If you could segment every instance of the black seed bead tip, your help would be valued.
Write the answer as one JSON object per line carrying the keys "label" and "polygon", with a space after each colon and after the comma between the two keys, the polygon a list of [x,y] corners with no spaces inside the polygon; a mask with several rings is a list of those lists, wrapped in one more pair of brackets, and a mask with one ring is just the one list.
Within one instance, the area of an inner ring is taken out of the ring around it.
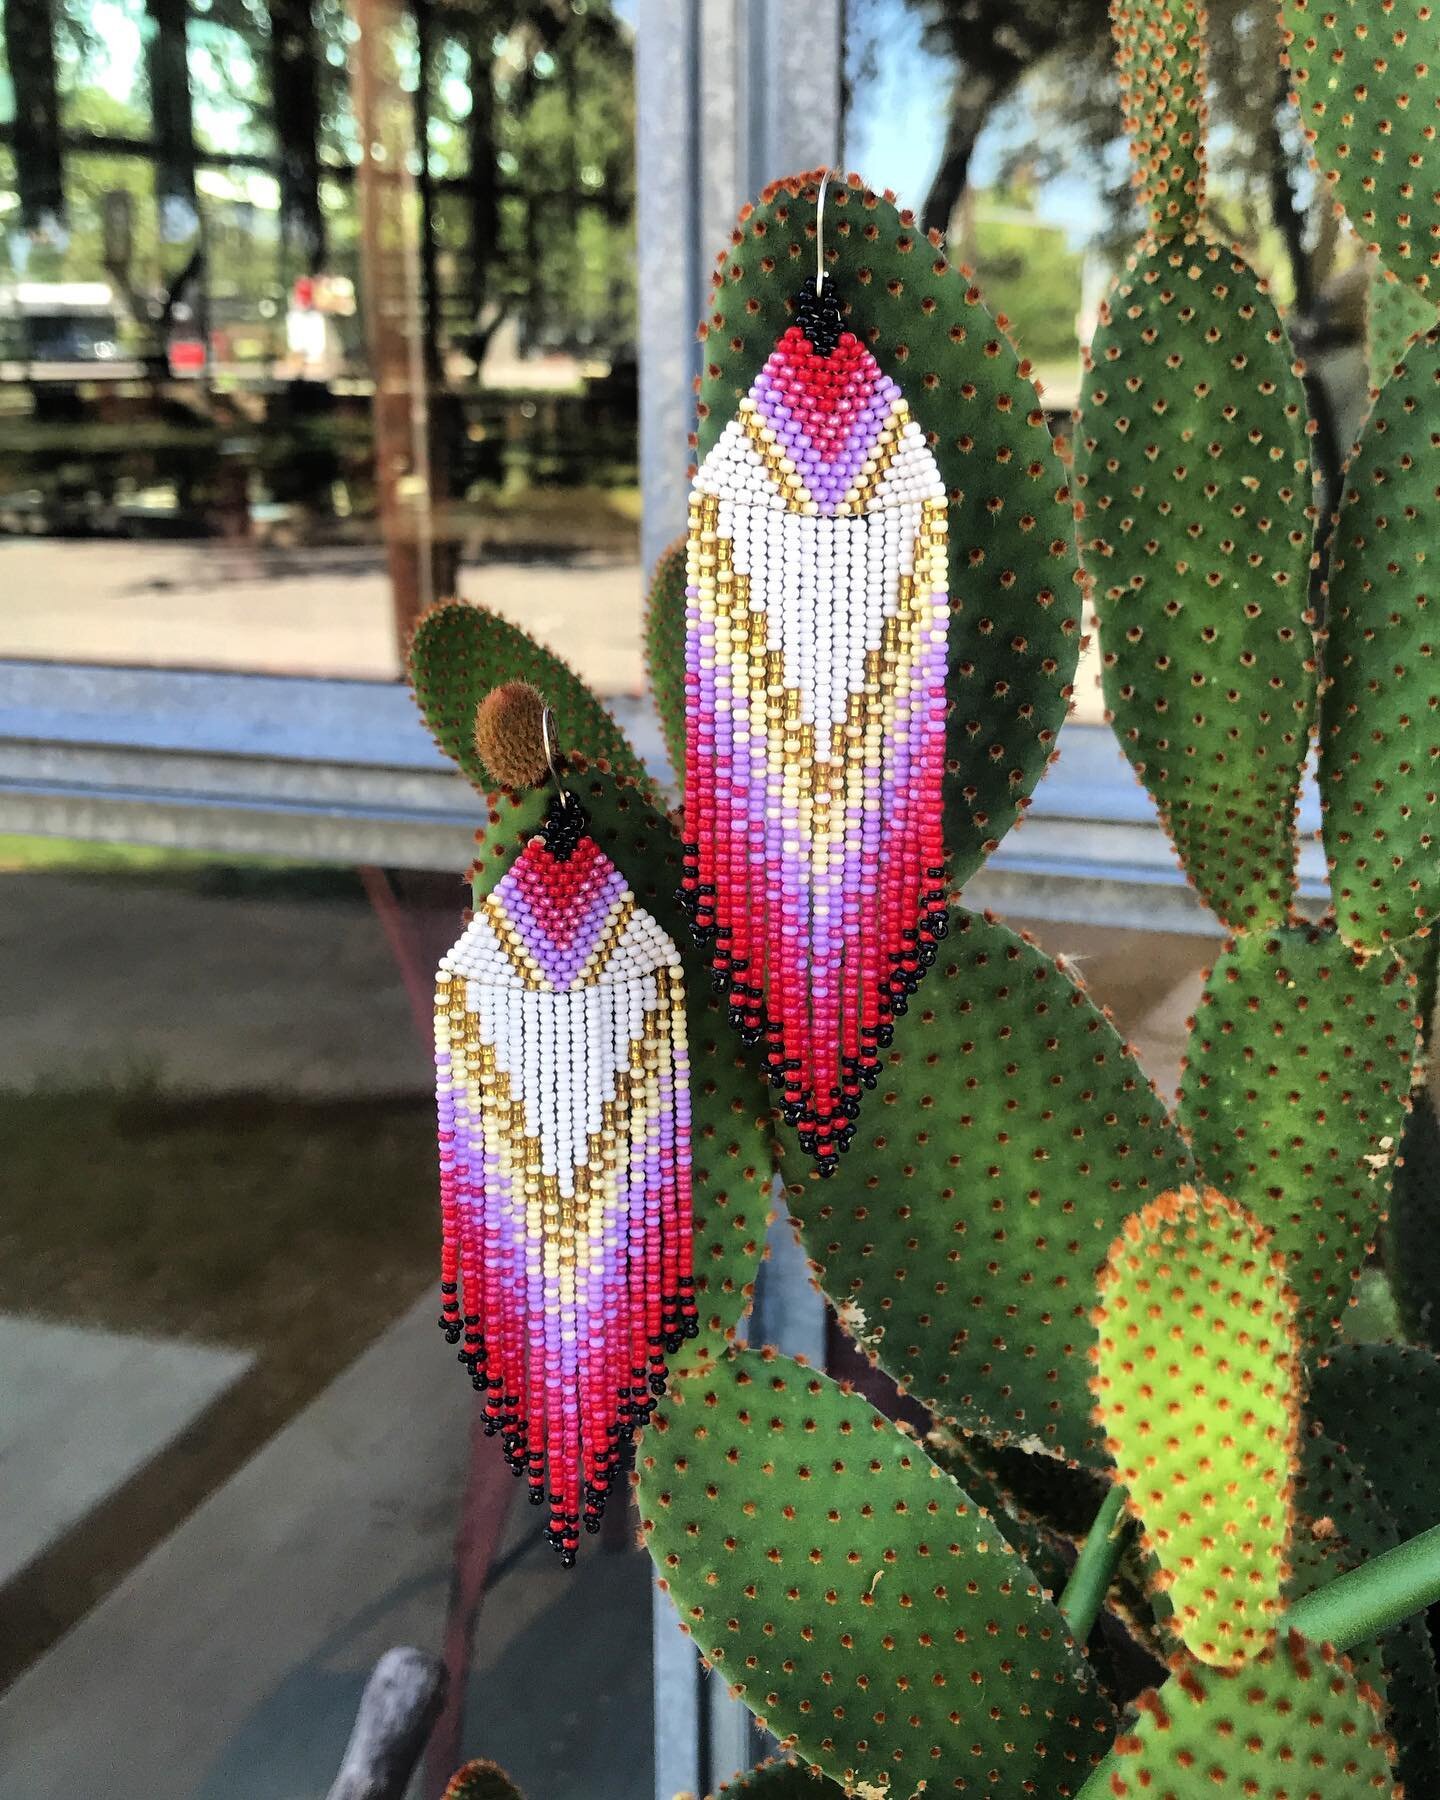
{"label": "black seed bead tip", "polygon": [[814,278],[810,276],[797,292],[794,302],[794,320],[819,355],[827,357],[834,351],[844,330],[838,297],[833,280],[827,279],[821,291],[817,296]]}

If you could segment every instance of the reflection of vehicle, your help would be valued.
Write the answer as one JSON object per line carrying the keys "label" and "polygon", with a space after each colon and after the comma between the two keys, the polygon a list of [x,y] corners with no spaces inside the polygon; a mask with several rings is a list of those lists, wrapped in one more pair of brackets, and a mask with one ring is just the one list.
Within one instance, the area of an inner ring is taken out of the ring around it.
{"label": "reflection of vehicle", "polygon": [[103,282],[21,282],[0,287],[0,379],[74,379],[121,372],[119,306],[110,285]]}

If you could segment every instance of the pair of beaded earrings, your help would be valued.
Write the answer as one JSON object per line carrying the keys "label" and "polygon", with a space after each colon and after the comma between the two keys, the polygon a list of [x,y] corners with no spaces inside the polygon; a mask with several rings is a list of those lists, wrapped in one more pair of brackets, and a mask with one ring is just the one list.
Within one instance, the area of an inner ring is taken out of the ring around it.
{"label": "pair of beaded earrings", "polygon": [[[760,1044],[784,1113],[823,1177],[852,1138],[861,1096],[947,926],[942,807],[948,593],[945,484],[904,395],[845,321],[823,265],[823,181],[817,196],[818,273],[797,294],[789,324],[693,479],[687,536],[685,838],[681,900],[742,1038]],[[554,770],[548,707],[518,682],[493,694],[480,714],[528,713],[538,754],[506,774],[496,743],[481,744],[485,764],[519,787],[556,777],[549,815],[439,967],[435,1018],[444,1239],[442,1324],[484,1396],[486,1422],[538,1505],[549,1499],[551,1542],[573,1562],[582,1524],[592,1531],[666,1380],[665,1358],[697,1330],[692,1276],[688,1061],[680,954],[589,835],[589,818]]]}

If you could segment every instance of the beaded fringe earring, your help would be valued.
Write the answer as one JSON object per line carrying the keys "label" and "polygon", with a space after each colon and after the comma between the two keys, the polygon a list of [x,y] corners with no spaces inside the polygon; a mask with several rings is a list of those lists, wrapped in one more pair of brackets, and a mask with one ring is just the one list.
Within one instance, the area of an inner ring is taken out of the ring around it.
{"label": "beaded fringe earring", "polygon": [[790,324],[692,481],[687,562],[685,869],[682,892],[698,940],[712,943],[716,985],[730,994],[730,1019],[748,1042],[765,1041],[768,1072],[803,1146],[826,1176],[852,1137],[862,1088],[875,1086],[879,1057],[947,926],[942,810],[946,714],[947,494],[935,461],[901,391],[844,321],[833,283],[824,277],[823,244],[816,279],[801,287]]}
{"label": "beaded fringe earring", "polygon": [[[435,1014],[443,1240],[441,1325],[483,1394],[487,1435],[500,1434],[511,1469],[528,1480],[531,1503],[550,1505],[548,1537],[568,1566],[574,1562],[581,1525],[596,1531],[608,1496],[630,1462],[635,1435],[665,1389],[667,1356],[698,1329],[693,1295],[689,1091],[684,988],[678,952],[589,834],[589,815],[557,777],[545,824],[482,903],[438,970]],[[546,708],[544,752],[553,773]]]}

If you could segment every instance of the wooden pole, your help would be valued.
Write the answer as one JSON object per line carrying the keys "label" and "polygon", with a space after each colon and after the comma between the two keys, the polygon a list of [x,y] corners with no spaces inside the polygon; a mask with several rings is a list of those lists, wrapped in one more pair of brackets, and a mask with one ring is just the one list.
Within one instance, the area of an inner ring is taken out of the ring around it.
{"label": "wooden pole", "polygon": [[352,90],[362,148],[358,173],[363,309],[374,389],[373,416],[379,518],[390,578],[397,642],[402,652],[417,621],[436,600],[453,592],[455,563],[452,546],[436,533],[436,512],[446,493],[432,416],[427,364],[434,367],[435,348],[427,348],[426,312],[422,290],[418,201],[412,166],[415,144],[413,107],[399,80],[395,53],[405,21],[400,0],[349,0],[355,35],[352,53]]}

